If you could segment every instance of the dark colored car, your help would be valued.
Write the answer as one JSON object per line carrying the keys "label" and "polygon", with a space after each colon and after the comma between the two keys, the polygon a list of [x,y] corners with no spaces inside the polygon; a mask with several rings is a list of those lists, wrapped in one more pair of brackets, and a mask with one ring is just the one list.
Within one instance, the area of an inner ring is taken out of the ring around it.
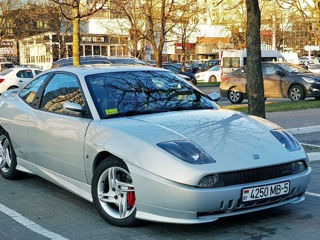
{"label": "dark colored car", "polygon": [[197,82],[195,74],[190,72],[184,72],[180,69],[179,69],[172,64],[162,64],[162,67],[178,75],[184,75],[181,77],[185,76],[189,77],[191,81],[194,85],[197,85]]}
{"label": "dark colored car", "polygon": [[[291,98],[292,101],[296,101],[303,100],[307,97],[314,97],[318,100],[320,100],[320,75],[311,72],[301,67],[294,64],[288,63],[264,62],[262,66],[265,98]],[[247,76],[246,67],[244,67],[224,76],[220,85],[220,92],[221,96],[227,97],[232,104],[241,103],[245,97],[247,99]]]}
{"label": "dark colored car", "polygon": [[190,63],[189,65],[191,66],[192,70],[192,71],[194,74],[200,72],[207,71],[205,70],[209,69],[209,66],[207,64],[201,63]]}
{"label": "dark colored car", "polygon": [[[87,65],[108,64],[128,64],[137,65],[137,64],[141,65],[145,65],[147,64],[138,59],[132,57],[112,56],[114,57],[108,56],[90,56],[86,57],[80,57],[80,65]],[[73,58],[71,57],[72,58],[62,59],[58,60],[53,63],[52,68],[71,66],[73,65]]]}
{"label": "dark colored car", "polygon": [[[184,72],[192,73],[192,69],[190,65],[185,63],[185,71]],[[181,63],[172,63],[172,65],[181,70],[182,70],[183,64]]]}

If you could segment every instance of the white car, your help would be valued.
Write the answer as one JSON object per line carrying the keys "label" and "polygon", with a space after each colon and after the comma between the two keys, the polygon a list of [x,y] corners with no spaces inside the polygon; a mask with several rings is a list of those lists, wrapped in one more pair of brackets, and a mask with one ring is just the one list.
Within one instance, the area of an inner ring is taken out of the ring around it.
{"label": "white car", "polygon": [[311,64],[308,68],[308,70],[314,73],[320,73],[320,64]]}
{"label": "white car", "polygon": [[195,74],[196,76],[197,81],[202,82],[221,82],[222,74],[222,67],[220,66],[214,66],[206,71]]}
{"label": "white car", "polygon": [[32,68],[21,68],[17,67],[19,68],[12,68],[6,69],[1,72],[0,73],[0,94],[9,89],[20,88],[22,87],[32,80],[35,76],[41,72],[40,70]]}

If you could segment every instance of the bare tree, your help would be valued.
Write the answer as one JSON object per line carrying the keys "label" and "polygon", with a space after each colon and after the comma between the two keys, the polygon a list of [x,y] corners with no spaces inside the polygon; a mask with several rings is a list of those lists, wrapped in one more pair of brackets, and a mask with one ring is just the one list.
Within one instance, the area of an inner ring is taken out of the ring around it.
{"label": "bare tree", "polygon": [[5,38],[7,37],[11,37],[12,35],[12,21],[13,21],[11,13],[15,8],[17,5],[17,1],[15,0],[1,0],[0,3],[0,41]]}
{"label": "bare tree", "polygon": [[80,65],[80,50],[79,52],[80,46],[80,20],[88,17],[96,13],[105,7],[108,0],[92,0],[88,1],[78,0],[50,0],[59,6],[61,13],[66,20],[72,21],[73,29],[73,65]]}
{"label": "bare tree", "polygon": [[188,53],[187,43],[193,33],[194,34],[197,30],[197,29],[200,19],[200,15],[204,12],[204,8],[201,7],[197,0],[190,0],[188,5],[185,5],[181,6],[180,11],[183,13],[182,16],[177,23],[177,24],[173,30],[173,34],[177,37],[178,42],[180,42],[181,46],[182,53],[181,56],[181,61],[183,66],[181,71],[185,71],[186,56]]}
{"label": "bare tree", "polygon": [[162,57],[165,43],[168,42],[168,35],[173,32],[173,30],[178,23],[183,19],[184,9],[189,9],[185,6],[190,5],[190,2],[194,2],[194,0],[177,1],[171,0],[147,0],[143,1],[133,0],[119,0],[119,6],[126,19],[128,19],[131,27],[130,33],[132,39],[140,40],[143,39],[151,43],[155,55],[157,68],[162,66]]}

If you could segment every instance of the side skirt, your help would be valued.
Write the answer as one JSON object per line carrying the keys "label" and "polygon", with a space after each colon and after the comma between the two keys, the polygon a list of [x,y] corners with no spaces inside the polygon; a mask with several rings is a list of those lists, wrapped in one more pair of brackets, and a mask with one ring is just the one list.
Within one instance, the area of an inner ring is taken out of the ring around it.
{"label": "side skirt", "polygon": [[91,193],[91,185],[78,181],[66,176],[47,169],[34,164],[24,160],[20,158],[17,158],[18,165],[17,166],[17,170],[37,175],[63,188],[87,200],[88,201],[93,202],[92,196]]}

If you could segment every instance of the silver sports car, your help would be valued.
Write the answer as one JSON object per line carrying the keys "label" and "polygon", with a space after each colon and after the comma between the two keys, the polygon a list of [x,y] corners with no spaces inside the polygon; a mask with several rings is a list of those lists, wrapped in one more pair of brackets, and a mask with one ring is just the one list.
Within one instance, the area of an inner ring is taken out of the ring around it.
{"label": "silver sports car", "polygon": [[9,90],[0,97],[0,171],[2,176],[8,179],[20,177],[25,172],[38,175],[90,201],[94,202],[99,213],[109,223],[120,226],[131,226],[136,224],[139,219],[173,223],[198,223],[214,221],[221,217],[236,215],[302,201],[310,179],[311,168],[306,153],[299,143],[285,130],[266,120],[237,112],[221,109],[215,102],[215,97],[206,95],[188,83],[168,71],[155,68],[127,66],[112,66],[108,67],[69,67],[50,70],[41,74],[21,90]]}

